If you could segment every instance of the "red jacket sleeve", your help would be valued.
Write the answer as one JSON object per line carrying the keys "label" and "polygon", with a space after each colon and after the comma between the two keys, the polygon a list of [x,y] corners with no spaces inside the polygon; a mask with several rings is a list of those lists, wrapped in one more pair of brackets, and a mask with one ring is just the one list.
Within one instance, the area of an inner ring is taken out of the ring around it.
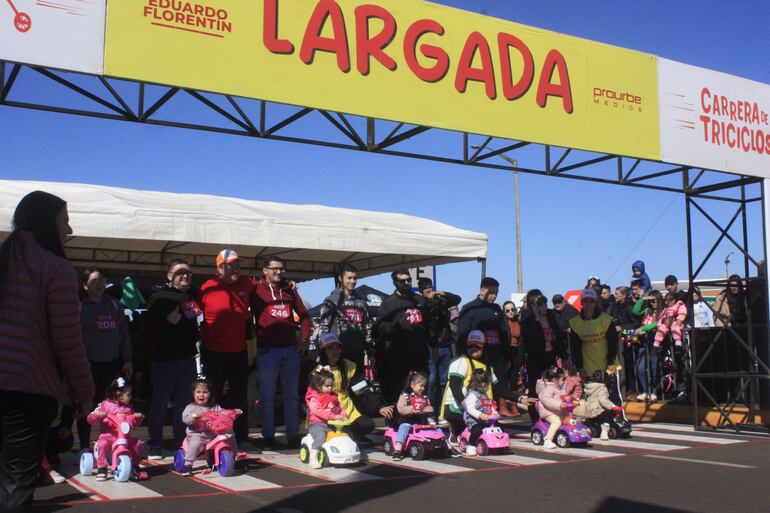
{"label": "red jacket sleeve", "polygon": [[300,320],[301,334],[301,342],[308,342],[313,330],[312,324],[307,310],[299,294],[295,290],[294,295],[294,307]]}

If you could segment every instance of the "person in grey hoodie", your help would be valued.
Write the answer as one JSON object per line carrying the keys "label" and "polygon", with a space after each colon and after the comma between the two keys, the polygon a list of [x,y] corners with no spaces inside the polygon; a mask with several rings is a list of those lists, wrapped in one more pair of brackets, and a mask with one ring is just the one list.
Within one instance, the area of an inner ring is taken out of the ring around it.
{"label": "person in grey hoodie", "polygon": [[[107,280],[102,271],[89,269],[82,274],[82,287],[84,294],[81,298],[81,328],[87,357],[90,363],[91,372],[95,387],[94,405],[104,399],[108,385],[122,374],[130,381],[133,371],[131,342],[127,320],[122,305],[109,295],[105,295]],[[77,421],[79,443],[81,450],[89,448],[91,426],[84,417]]]}

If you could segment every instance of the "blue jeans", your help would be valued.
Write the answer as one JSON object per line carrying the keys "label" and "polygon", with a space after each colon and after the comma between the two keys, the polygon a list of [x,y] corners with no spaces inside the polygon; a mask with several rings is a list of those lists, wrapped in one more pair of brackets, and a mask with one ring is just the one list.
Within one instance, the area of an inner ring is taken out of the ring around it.
{"label": "blue jeans", "polygon": [[[443,347],[435,350],[430,348],[428,364],[429,374],[427,389],[427,394],[432,406],[438,411],[438,407],[441,403],[442,396],[448,380],[448,370],[452,357],[452,352],[450,347]],[[434,361],[433,351],[436,351],[438,355],[437,361]],[[435,388],[438,383],[438,389]]]}
{"label": "blue jeans", "polygon": [[[642,392],[646,394],[655,393],[659,384],[660,378],[660,371],[658,363],[659,355],[652,348],[652,342],[639,343],[636,365],[636,374],[640,384]],[[648,379],[647,366],[647,361],[649,353],[649,365],[650,375]],[[647,338],[651,340],[652,336]]]}
{"label": "blue jeans", "polygon": [[163,442],[163,428],[168,401],[172,400],[174,404],[173,429],[175,444],[181,444],[186,435],[186,427],[182,420],[182,413],[184,409],[191,400],[191,385],[196,376],[196,365],[193,357],[180,359],[153,362],[151,367],[153,390],[148,418],[149,446],[153,448],[162,448]]}
{"label": "blue jeans", "polygon": [[259,374],[259,394],[260,398],[259,411],[262,435],[266,438],[273,438],[275,434],[275,419],[274,404],[277,381],[280,377],[284,404],[284,416],[286,428],[286,434],[288,438],[297,436],[299,432],[299,404],[298,395],[300,364],[299,354],[296,346],[289,347],[262,347],[257,349],[256,362]]}

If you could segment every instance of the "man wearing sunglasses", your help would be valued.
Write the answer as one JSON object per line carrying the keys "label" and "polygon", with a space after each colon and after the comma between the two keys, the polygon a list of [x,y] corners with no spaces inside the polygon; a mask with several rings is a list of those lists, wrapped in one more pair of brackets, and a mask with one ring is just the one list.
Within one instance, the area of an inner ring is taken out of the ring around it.
{"label": "man wearing sunglasses", "polygon": [[408,269],[403,268],[393,271],[391,277],[396,290],[393,294],[384,300],[380,306],[374,330],[378,335],[380,347],[383,355],[380,372],[383,394],[388,402],[395,403],[403,388],[407,375],[413,370],[428,374],[429,336],[425,298],[412,292],[412,282]]}

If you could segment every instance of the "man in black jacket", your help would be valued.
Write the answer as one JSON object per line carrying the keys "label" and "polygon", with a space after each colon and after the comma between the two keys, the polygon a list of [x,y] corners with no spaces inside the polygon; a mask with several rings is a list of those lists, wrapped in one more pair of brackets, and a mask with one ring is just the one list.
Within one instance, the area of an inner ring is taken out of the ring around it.
{"label": "man in black jacket", "polygon": [[[513,363],[511,359],[510,334],[508,329],[507,320],[500,306],[495,303],[499,290],[499,282],[492,277],[486,277],[481,280],[479,296],[461,309],[456,346],[457,354],[462,355],[466,353],[466,342],[469,333],[474,330],[478,330],[484,333],[486,340],[485,353],[487,361],[493,369],[500,380],[503,387],[508,387],[508,370]],[[507,403],[501,402],[499,408],[501,415],[510,416],[511,413]],[[497,394],[494,399],[499,400]]]}
{"label": "man in black jacket", "polygon": [[425,298],[413,292],[411,288],[412,281],[407,268],[400,268],[390,274],[396,289],[394,293],[383,301],[379,309],[374,329],[378,337],[378,351],[382,356],[380,363],[380,372],[383,394],[388,402],[395,403],[403,388],[406,378],[411,370],[428,373],[429,335]]}
{"label": "man in black jacket", "polygon": [[633,307],[635,302],[630,296],[630,288],[624,286],[617,287],[615,292],[616,304],[613,315],[617,331],[620,335],[620,339],[622,343],[623,363],[625,379],[626,397],[627,400],[635,400],[637,394],[635,364],[635,354],[636,348],[634,341],[636,338],[635,330],[639,328],[640,320],[637,316],[633,315]]}
{"label": "man in black jacket", "polygon": [[434,284],[430,278],[419,278],[418,287],[421,295],[425,298],[428,315],[429,343],[431,352],[429,360],[429,375],[427,393],[432,405],[436,407],[446,385],[448,377],[448,370],[452,357],[452,346],[454,339],[450,324],[450,308],[459,305],[461,297],[452,293],[434,290]]}

